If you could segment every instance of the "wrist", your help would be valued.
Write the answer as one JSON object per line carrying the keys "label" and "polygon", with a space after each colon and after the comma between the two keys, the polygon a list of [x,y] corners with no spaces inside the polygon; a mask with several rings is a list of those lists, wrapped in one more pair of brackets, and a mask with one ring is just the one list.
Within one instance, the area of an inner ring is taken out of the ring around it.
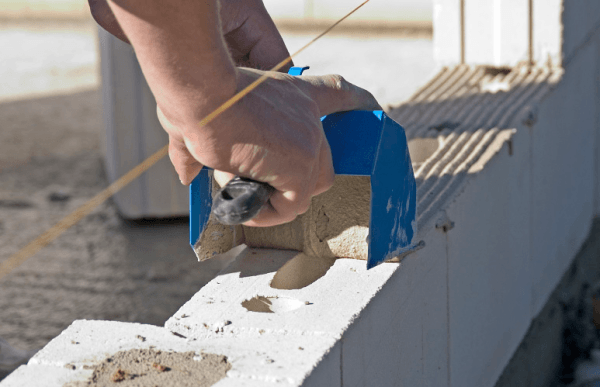
{"label": "wrist", "polygon": [[159,106],[168,120],[181,129],[196,125],[204,117],[235,93],[237,81],[236,70],[224,40],[220,26],[217,0],[194,1],[182,0],[171,0],[167,2],[160,0],[109,0],[108,3],[115,17],[133,46],[145,77]]}
{"label": "wrist", "polygon": [[[185,132],[201,130],[200,122],[229,99],[237,93],[238,72],[228,55],[218,60],[208,61],[204,59],[200,68],[187,65],[187,69],[178,68],[180,78],[186,81],[159,88],[155,94],[157,102],[170,122]],[[171,76],[170,80],[175,79]]]}

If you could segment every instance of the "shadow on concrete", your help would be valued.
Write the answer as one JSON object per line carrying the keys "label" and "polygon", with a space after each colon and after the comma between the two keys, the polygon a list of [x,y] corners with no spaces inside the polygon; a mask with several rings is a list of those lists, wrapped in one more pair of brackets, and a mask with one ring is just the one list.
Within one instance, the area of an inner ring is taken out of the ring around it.
{"label": "shadow on concrete", "polygon": [[227,259],[230,255],[233,259],[232,262],[221,274],[239,273],[240,278],[256,276],[276,272],[295,256],[299,254],[299,251],[287,250],[251,248],[245,248],[245,244],[237,247],[222,255],[222,259]]}
{"label": "shadow on concrete", "polygon": [[275,272],[270,287],[278,289],[300,289],[310,285],[326,274],[329,269],[335,262],[336,258],[327,258],[313,257],[294,250],[269,249],[257,248],[248,248],[243,244],[229,251],[214,258],[219,260],[228,266],[220,274],[239,273],[240,278],[263,275]]}
{"label": "shadow on concrete", "polygon": [[0,102],[0,117],[3,126],[0,132],[0,169],[15,167],[32,160],[50,157],[62,158],[88,152],[98,156],[100,151],[101,136],[103,136],[102,119],[100,108],[100,95],[97,89],[89,89],[70,93],[64,93],[48,96],[39,96],[31,98]]}

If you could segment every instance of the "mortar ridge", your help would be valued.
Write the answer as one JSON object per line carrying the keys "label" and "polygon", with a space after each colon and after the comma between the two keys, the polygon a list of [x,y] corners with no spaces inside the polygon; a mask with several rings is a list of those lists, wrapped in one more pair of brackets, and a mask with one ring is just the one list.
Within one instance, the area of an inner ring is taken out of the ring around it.
{"label": "mortar ridge", "polygon": [[514,136],[515,131],[507,133],[506,129],[514,129],[523,125],[520,121],[523,115],[528,112],[527,107],[537,105],[562,78],[563,69],[544,66],[531,67],[523,63],[509,69],[463,65],[442,68],[427,85],[417,91],[407,102],[396,107],[390,112],[390,116],[396,118],[405,128],[409,141],[421,138],[438,138],[440,145],[415,171],[417,182],[417,221],[419,230],[427,229],[437,213],[448,205],[450,200],[458,194],[467,180],[472,166],[479,163],[486,164],[489,147],[493,145],[499,149]]}

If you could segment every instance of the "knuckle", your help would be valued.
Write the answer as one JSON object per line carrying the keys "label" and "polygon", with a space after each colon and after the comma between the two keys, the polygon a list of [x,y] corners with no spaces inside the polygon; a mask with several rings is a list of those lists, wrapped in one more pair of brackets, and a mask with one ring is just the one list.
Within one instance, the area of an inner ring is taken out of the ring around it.
{"label": "knuckle", "polygon": [[300,191],[296,191],[293,198],[287,203],[280,213],[283,216],[291,216],[291,221],[297,216],[304,213],[309,209],[311,201],[311,196],[306,187],[302,187]]}
{"label": "knuckle", "polygon": [[315,119],[317,126],[320,129],[319,125],[320,121],[320,116],[321,116],[320,112],[320,108],[317,102],[311,99],[309,103],[309,107],[310,111]]}
{"label": "knuckle", "polygon": [[309,173],[312,169],[319,158],[320,154],[320,149],[323,142],[323,134],[318,126],[314,125],[307,128],[307,129],[303,135],[302,141],[296,141],[288,151],[293,151],[293,159],[292,163],[296,170],[299,168],[303,171],[302,174]]}
{"label": "knuckle", "polygon": [[272,78],[277,80],[286,82],[291,84],[297,87],[298,83],[302,81],[297,77],[281,72],[273,72],[269,74]]}
{"label": "knuckle", "polygon": [[302,152],[303,164],[299,164],[306,173],[311,173],[314,168],[317,161],[320,155],[318,150],[319,148],[319,142],[316,137],[311,140],[310,146],[305,146]]}
{"label": "knuckle", "polygon": [[348,90],[349,88],[349,84],[345,79],[344,77],[338,74],[334,74],[330,75],[330,83],[333,88],[337,90],[344,91]]}
{"label": "knuckle", "polygon": [[275,208],[276,213],[277,211],[277,216],[278,220],[277,223],[281,224],[290,222],[294,220],[297,216],[298,214],[297,210],[293,207],[289,205],[286,206],[281,208]]}
{"label": "knuckle", "polygon": [[313,195],[318,195],[328,190],[333,186],[334,182],[334,174],[332,173],[322,177],[321,178],[315,188]]}
{"label": "knuckle", "polygon": [[310,207],[311,201],[309,198],[308,200],[302,201],[299,205],[296,211],[297,216],[298,215],[306,213],[309,209]]}
{"label": "knuckle", "polygon": [[320,121],[321,116],[320,109],[318,102],[311,98],[306,98],[303,104],[303,108],[305,109],[306,117],[310,120],[304,125],[309,129],[311,133],[315,133],[321,130]]}
{"label": "knuckle", "polygon": [[333,186],[335,179],[335,174],[332,172],[326,174],[323,179],[322,182],[323,189],[327,190]]}

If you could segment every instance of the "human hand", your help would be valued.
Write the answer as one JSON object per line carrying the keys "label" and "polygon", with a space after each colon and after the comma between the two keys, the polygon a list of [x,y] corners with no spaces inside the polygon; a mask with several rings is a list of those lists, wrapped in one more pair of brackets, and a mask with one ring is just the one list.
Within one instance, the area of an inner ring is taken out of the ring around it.
{"label": "human hand", "polygon": [[[290,221],[308,209],[311,197],[324,191],[334,182],[330,150],[323,133],[320,117],[336,111],[380,108],[370,93],[345,81],[340,76],[294,77],[280,73],[268,73],[269,79],[203,128],[198,125],[201,119],[261,75],[262,71],[234,67],[223,41],[223,32],[231,47],[229,51],[237,61],[248,61],[252,66],[269,68],[287,57],[287,52],[276,29],[262,26],[268,16],[258,0],[248,0],[243,4],[254,4],[255,8],[241,7],[243,0],[223,0],[224,8],[219,12],[229,14],[221,24],[216,0],[197,1],[183,0],[111,0],[109,12],[127,41],[131,41],[145,76],[156,100],[159,120],[169,135],[169,156],[183,184],[189,184],[204,165],[214,168],[217,181],[223,184],[234,174],[268,182],[277,189],[270,201],[270,206],[246,225],[269,226]],[[101,7],[97,7],[94,16],[103,27]],[[106,4],[106,0],[90,0],[90,4]]]}
{"label": "human hand", "polygon": [[[235,174],[270,183],[276,190],[267,206],[253,219],[245,224],[249,226],[269,226],[289,222],[309,208],[311,197],[327,190],[333,183],[334,175],[330,149],[323,132],[320,117],[337,111],[381,109],[379,105],[369,92],[351,84],[338,75],[293,77],[286,74],[269,72],[267,80],[205,127],[195,126],[178,127],[169,122],[159,107],[158,115],[162,125],[169,134],[169,156],[183,184],[189,184],[204,165],[214,168],[216,181],[223,187]],[[238,91],[265,73],[258,70],[238,68]]]}

